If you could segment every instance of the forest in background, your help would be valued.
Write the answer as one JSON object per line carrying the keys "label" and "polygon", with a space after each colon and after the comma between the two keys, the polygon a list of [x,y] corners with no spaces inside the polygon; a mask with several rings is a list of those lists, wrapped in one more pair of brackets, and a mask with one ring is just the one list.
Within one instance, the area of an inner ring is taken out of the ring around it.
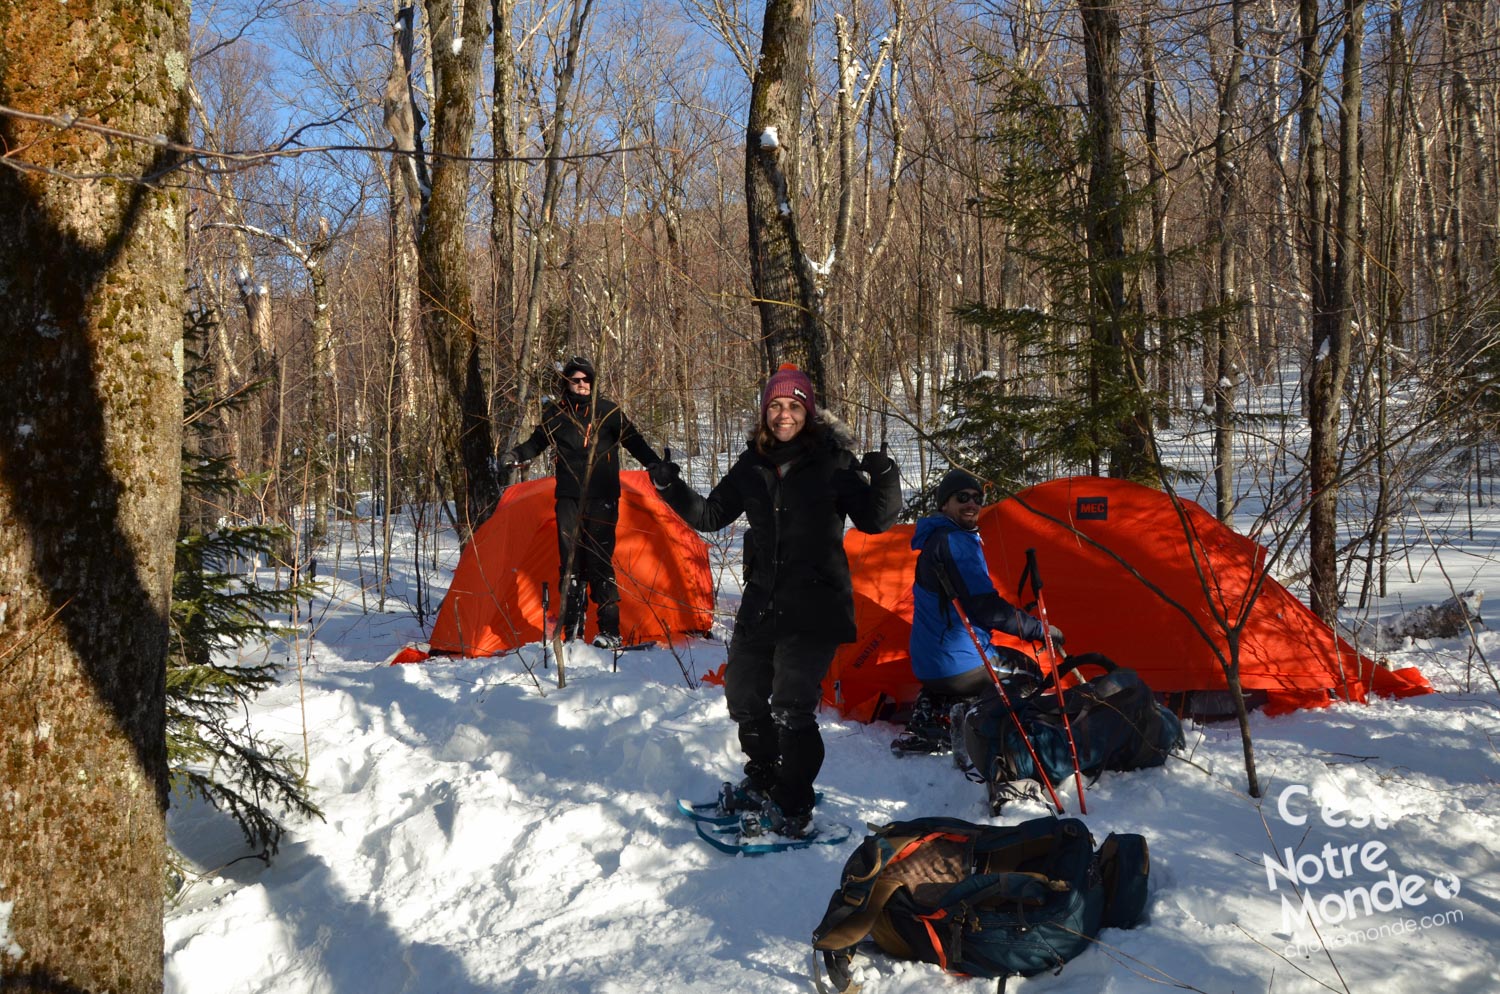
{"label": "forest in background", "polygon": [[[904,473],[919,489],[941,455],[976,468],[1003,492],[1069,471],[1171,479],[1153,458],[1152,425],[1208,439],[1220,472],[1199,491],[1224,519],[1234,513],[1236,460],[1268,459],[1269,518],[1306,503],[1293,528],[1338,553],[1340,567],[1311,583],[1315,608],[1328,617],[1353,560],[1381,547],[1421,473],[1451,458],[1485,500],[1485,442],[1495,435],[1498,10],[1494,2],[1224,0],[1216,3],[864,2],[787,5],[803,31],[778,51],[805,54],[798,127],[774,131],[788,186],[772,210],[795,221],[792,292],[770,310],[797,315],[810,352],[779,344],[746,228],[755,195],[745,177],[766,130],[754,126],[757,72],[776,38],[765,5],[702,0],[406,6],[259,1],[195,9],[192,138],[204,150],[191,179],[190,291],[217,328],[209,354],[222,393],[260,386],[220,439],[252,486],[234,512],[287,519],[295,507],[348,507],[350,493],[374,490],[387,505],[462,496],[476,457],[444,452],[458,435],[494,456],[530,427],[560,359],[581,352],[600,368],[603,386],[657,442],[691,454],[733,452],[749,427],[754,392],[773,362],[790,356],[814,367],[828,402],[873,446],[897,419],[932,443]],[[1334,536],[1333,496],[1354,475],[1370,480],[1369,530]],[[1294,438],[1275,412],[1246,408],[1248,387],[1294,379],[1285,395],[1313,428]]]}

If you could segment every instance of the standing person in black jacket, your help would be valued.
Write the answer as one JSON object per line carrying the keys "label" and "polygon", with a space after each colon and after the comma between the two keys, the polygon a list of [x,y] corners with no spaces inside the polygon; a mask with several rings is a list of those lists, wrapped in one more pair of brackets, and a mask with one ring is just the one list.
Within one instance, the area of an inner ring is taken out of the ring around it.
{"label": "standing person in black jacket", "polygon": [[598,631],[593,644],[607,649],[620,647],[619,599],[612,560],[619,509],[619,449],[622,444],[643,466],[650,467],[660,459],[619,406],[593,392],[595,369],[587,359],[575,356],[561,369],[566,388],[561,398],[545,405],[542,420],[530,437],[510,451],[507,458],[512,465],[524,464],[548,448],[555,449],[555,501],[561,576],[559,590],[564,593],[563,631],[567,637],[582,631],[589,597],[596,606]]}
{"label": "standing person in black jacket", "polygon": [[745,514],[744,587],[725,674],[726,698],[746,759],[743,782],[724,785],[720,800],[725,811],[755,811],[762,826],[787,837],[810,835],[815,781],[825,754],[815,715],[823,680],[838,645],[855,639],[852,586],[843,544],[846,516],[861,532],[878,533],[894,524],[901,502],[898,468],[885,454],[871,452],[856,460],[846,428],[828,415],[819,416],[809,378],[795,367],[784,365],[768,380],[760,399],[761,420],[746,449],[706,499],[685,484],[673,463],[658,463],[650,475],[666,501],[691,527],[716,532]]}

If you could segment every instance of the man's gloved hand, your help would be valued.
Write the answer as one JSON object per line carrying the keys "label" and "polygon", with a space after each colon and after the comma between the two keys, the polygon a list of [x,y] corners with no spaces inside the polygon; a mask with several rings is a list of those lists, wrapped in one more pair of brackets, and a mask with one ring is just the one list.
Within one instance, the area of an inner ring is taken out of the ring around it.
{"label": "man's gloved hand", "polygon": [[528,463],[519,458],[515,450],[510,450],[505,454],[504,461],[504,465],[513,469],[524,467]]}
{"label": "man's gloved hand", "polygon": [[860,469],[873,479],[874,479],[896,470],[896,463],[882,452],[872,451],[865,454],[860,461]]}
{"label": "man's gloved hand", "polygon": [[668,489],[672,484],[680,479],[680,467],[669,459],[662,459],[647,466],[647,472],[654,486],[659,490]]}
{"label": "man's gloved hand", "polygon": [[1051,641],[1053,646],[1056,650],[1061,651],[1065,641],[1065,637],[1062,631],[1056,625],[1049,625],[1049,632]]}

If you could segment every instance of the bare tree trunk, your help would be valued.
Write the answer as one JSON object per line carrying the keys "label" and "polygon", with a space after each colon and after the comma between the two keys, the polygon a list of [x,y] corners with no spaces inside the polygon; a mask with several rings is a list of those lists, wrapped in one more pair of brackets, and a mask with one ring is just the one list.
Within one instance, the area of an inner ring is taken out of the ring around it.
{"label": "bare tree trunk", "polygon": [[493,30],[492,109],[491,137],[496,159],[491,190],[490,247],[494,271],[493,304],[495,341],[511,344],[510,374],[513,386],[507,402],[498,400],[494,412],[499,447],[508,449],[517,442],[529,393],[531,353],[531,339],[517,319],[516,263],[518,258],[516,232],[520,201],[516,140],[516,71],[513,28],[514,0],[491,0]]}
{"label": "bare tree trunk", "polygon": [[1450,81],[1455,134],[1463,136],[1454,164],[1456,174],[1461,177],[1465,171],[1461,155],[1466,148],[1473,167],[1468,170],[1473,184],[1478,250],[1471,266],[1481,280],[1489,279],[1494,270],[1497,236],[1495,221],[1496,203],[1492,196],[1492,180],[1495,164],[1495,152],[1481,115],[1480,100],[1467,67],[1472,57],[1471,53],[1482,49],[1485,43],[1481,35],[1481,25],[1485,4],[1474,0],[1462,0],[1443,5],[1447,58],[1451,66]]}
{"label": "bare tree trunk", "polygon": [[419,333],[418,316],[418,286],[417,223],[421,209],[419,197],[414,198],[407,192],[398,163],[394,164],[386,179],[390,201],[390,256],[391,290],[390,368],[394,377],[392,400],[402,420],[416,416],[419,410],[416,370],[413,357],[413,345]]}
{"label": "bare tree trunk", "polygon": [[398,436],[402,422],[418,414],[417,386],[411,351],[419,333],[417,237],[423,208],[423,186],[431,184],[421,142],[424,122],[410,92],[414,41],[414,8],[407,6],[398,8],[394,22],[392,70],[387,79],[382,102],[386,125],[391,134],[398,154],[392,159],[387,178],[391,222],[392,310],[391,357],[401,417],[393,421]]}
{"label": "bare tree trunk", "polygon": [[564,61],[557,69],[552,117],[547,129],[542,196],[537,214],[538,222],[533,226],[528,239],[530,280],[520,356],[517,390],[518,432],[521,426],[519,417],[527,411],[530,400],[530,376],[533,357],[538,349],[541,330],[541,314],[545,293],[545,267],[554,235],[553,224],[558,200],[561,194],[561,151],[568,118],[570,93],[577,73],[579,52],[593,0],[572,0]]}
{"label": "bare tree trunk", "polygon": [[1237,129],[1238,100],[1244,45],[1242,19],[1245,0],[1230,0],[1231,46],[1220,90],[1215,145],[1214,183],[1219,204],[1215,224],[1219,241],[1218,292],[1218,314],[1215,325],[1216,378],[1213,387],[1214,406],[1213,413],[1216,492],[1216,515],[1220,521],[1228,521],[1234,504],[1234,407],[1239,370],[1236,362],[1239,349],[1236,258],[1238,245],[1236,214],[1238,194],[1237,165],[1231,158],[1235,153],[1234,133]]}
{"label": "bare tree trunk", "polygon": [[309,402],[311,430],[306,433],[305,441],[312,466],[313,523],[308,532],[310,540],[320,541],[326,536],[328,517],[335,501],[337,454],[341,441],[335,395],[337,376],[337,354],[329,296],[326,263],[332,240],[328,219],[319,218],[319,235],[308,247],[306,264],[312,296],[313,311],[311,321],[312,373]]}
{"label": "bare tree trunk", "polygon": [[1308,397],[1310,431],[1309,564],[1310,607],[1327,623],[1335,622],[1338,607],[1337,528],[1340,406],[1351,357],[1350,339],[1355,276],[1358,268],[1359,124],[1361,97],[1361,49],[1364,27],[1364,0],[1344,0],[1345,15],[1340,113],[1340,148],[1337,217],[1328,218],[1327,195],[1323,192],[1321,128],[1318,107],[1320,64],[1317,45],[1318,21],[1315,0],[1302,0],[1302,137],[1308,173],[1310,239],[1313,250],[1313,342]]}
{"label": "bare tree trunk", "polygon": [[[327,532],[327,517],[334,485],[333,458],[329,450],[328,436],[332,433],[335,414],[331,400],[336,378],[336,355],[325,261],[334,241],[327,218],[319,218],[319,235],[305,246],[295,239],[246,224],[212,223],[203,226],[204,230],[229,229],[239,240],[253,234],[279,245],[295,258],[307,274],[313,311],[310,319],[312,372],[308,388],[308,414],[303,435],[303,450],[308,463],[303,497],[313,503],[313,521],[306,533],[311,540],[321,539]],[[282,396],[281,371],[279,362],[273,381],[278,384],[277,395]],[[279,426],[282,422],[282,413],[278,411],[272,421]],[[278,458],[270,464],[276,468],[281,465]]]}
{"label": "bare tree trunk", "polygon": [[805,254],[797,216],[798,141],[808,69],[810,0],[767,0],[763,26],[761,56],[753,79],[746,145],[746,199],[752,284],[760,313],[763,353],[768,371],[782,362],[793,362],[807,372],[819,394],[826,392],[825,357],[827,347],[821,319],[817,285]]}
{"label": "bare tree trunk", "polygon": [[[873,242],[867,240],[867,255],[862,261],[850,304],[866,336],[851,349],[848,355],[851,369],[858,370],[868,379],[873,372],[869,363],[881,352],[879,339],[869,335],[870,295],[871,282],[890,246],[896,218],[905,154],[905,124],[901,107],[901,76],[906,18],[905,0],[897,0],[892,5],[893,24],[880,49],[882,56],[889,54],[888,101],[887,177],[884,210],[874,231]],[[870,216],[869,199],[873,191],[873,156],[866,156],[866,218]],[[874,103],[871,98],[879,72],[878,68],[870,74],[869,85],[856,103],[866,103],[873,115]],[[880,395],[882,412],[886,406],[886,378],[876,374],[876,388]],[[846,260],[841,265],[847,267],[847,244],[836,244],[836,258]],[[979,285],[983,297],[984,280],[982,246]],[[842,76],[848,77],[848,70],[841,68]]]}
{"label": "bare tree trunk", "polygon": [[[1275,264],[1267,291],[1274,319],[1264,323],[1258,358],[1262,370],[1272,370],[1289,340],[1300,349],[1310,338],[1307,310],[1299,296],[1304,283],[1302,276],[1302,255],[1297,242],[1298,228],[1295,212],[1295,176],[1291,176],[1286,164],[1293,162],[1293,144],[1297,131],[1297,115],[1282,113],[1277,109],[1267,115],[1280,122],[1266,131],[1264,147],[1274,193],[1274,203],[1267,237],[1270,242],[1270,256]],[[1261,84],[1267,93],[1260,99],[1276,109],[1283,101],[1283,75],[1290,60],[1277,57],[1265,60],[1271,77]],[[1277,4],[1272,2],[1270,12],[1271,23],[1279,24],[1281,15]],[[1274,41],[1279,50],[1281,44],[1279,34]]]}
{"label": "bare tree trunk", "polygon": [[[0,169],[0,269],[7,282],[0,332],[0,531],[0,766],[5,770],[0,835],[0,898],[8,907],[0,987],[17,992],[96,991],[148,994],[163,989],[162,898],[166,848],[165,661],[181,466],[184,198],[172,188],[177,155],[147,142],[121,141],[8,117],[0,119],[0,141],[13,168]],[[7,3],[0,19],[0,104],[37,112],[65,106],[85,121],[107,110],[111,127],[186,142],[187,7],[102,2],[82,32],[77,8]]]}
{"label": "bare tree trunk", "polygon": [[[1083,26],[1088,98],[1091,159],[1088,183],[1088,232],[1091,288],[1090,331],[1096,345],[1089,372],[1091,401],[1098,404],[1124,391],[1140,396],[1134,371],[1136,343],[1126,338],[1125,252],[1126,180],[1122,153],[1119,66],[1120,27],[1119,10],[1113,0],[1080,0],[1079,8]],[[1132,478],[1146,473],[1146,421],[1150,416],[1135,403],[1133,410],[1116,424],[1117,438],[1109,447],[1109,471],[1112,476]]]}
{"label": "bare tree trunk", "polygon": [[1173,310],[1169,287],[1170,265],[1166,249],[1167,200],[1167,176],[1158,137],[1157,95],[1160,88],[1160,78],[1156,63],[1154,42],[1149,25],[1143,22],[1141,44],[1143,87],[1143,125],[1147,151],[1147,164],[1151,195],[1151,237],[1154,283],[1154,309],[1156,340],[1153,344],[1153,386],[1159,397],[1155,422],[1159,428],[1169,427],[1172,395],[1172,356],[1175,352],[1166,339],[1166,326]]}
{"label": "bare tree trunk", "polygon": [[1376,498],[1365,560],[1365,576],[1358,606],[1365,608],[1371,591],[1382,598],[1386,594],[1388,543],[1394,488],[1389,471],[1387,385],[1391,377],[1391,343],[1402,322],[1405,288],[1396,274],[1400,266],[1402,220],[1397,215],[1404,202],[1405,159],[1412,66],[1401,11],[1387,19],[1388,51],[1384,109],[1382,120],[1381,171],[1385,186],[1381,200],[1379,241],[1376,248],[1375,337],[1369,404],[1374,409],[1374,430]]}
{"label": "bare tree trunk", "polygon": [[[233,277],[248,322],[253,353],[252,369],[263,374],[274,349],[271,332],[271,312],[268,288],[256,278],[256,268],[248,237],[242,229],[232,227],[231,236],[234,244],[237,267]],[[242,225],[246,223],[233,180],[233,173],[207,170],[203,172],[206,182],[215,193],[227,221],[232,225]],[[222,148],[197,89],[189,80],[187,92],[192,106],[198,116],[207,147],[217,149]],[[241,379],[236,370],[234,380]]]}
{"label": "bare tree trunk", "polygon": [[423,330],[437,383],[434,393],[443,438],[445,466],[460,506],[461,524],[468,531],[489,517],[501,492],[488,404],[488,379],[482,366],[466,232],[470,168],[467,161],[473,137],[478,76],[485,39],[488,6],[475,0],[465,3],[456,30],[450,0],[427,0],[428,22],[437,90],[434,105],[432,182],[419,242],[419,281]]}

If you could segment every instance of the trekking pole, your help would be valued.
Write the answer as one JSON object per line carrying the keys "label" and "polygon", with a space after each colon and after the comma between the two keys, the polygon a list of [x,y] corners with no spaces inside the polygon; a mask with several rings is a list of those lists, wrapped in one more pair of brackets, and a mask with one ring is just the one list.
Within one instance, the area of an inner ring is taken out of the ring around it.
{"label": "trekking pole", "polygon": [[549,604],[549,582],[543,581],[541,586],[542,618],[541,630],[543,654],[542,664],[544,669],[548,669],[548,643],[549,639],[548,626]]}
{"label": "trekking pole", "polygon": [[1080,813],[1087,814],[1083,783],[1075,742],[1065,704],[1059,665],[1061,659],[1054,646],[1042,591],[1042,583],[1039,573],[1035,548],[1027,548],[1026,553],[1027,564],[1022,579],[1029,575],[1036,595],[1038,615],[1044,634],[1044,644],[1052,665],[1055,695],[1069,747],[1075,774],[1075,782],[1079,797]]}
{"label": "trekking pole", "polygon": [[[557,668],[557,687],[562,688],[566,687],[565,661],[562,640],[561,621],[554,628],[550,639]],[[543,616],[544,661],[546,652],[545,642],[548,641],[547,622],[547,584],[544,580],[543,585],[544,611]],[[559,592],[566,600],[567,593],[563,591],[561,582]]]}
{"label": "trekking pole", "polygon": [[[984,666],[1027,749],[1036,771],[1059,813],[1063,814],[1065,810],[1035,749],[1011,702],[1007,693],[967,616],[956,596],[950,596],[950,601],[963,624]],[[987,778],[989,771],[984,771]]]}

